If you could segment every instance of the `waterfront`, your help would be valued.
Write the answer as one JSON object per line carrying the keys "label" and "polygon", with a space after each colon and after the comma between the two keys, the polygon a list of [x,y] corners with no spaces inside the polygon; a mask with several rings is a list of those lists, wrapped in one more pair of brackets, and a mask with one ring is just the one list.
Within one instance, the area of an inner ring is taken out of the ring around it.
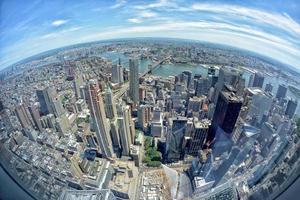
{"label": "waterfront", "polygon": [[[207,74],[207,68],[206,68],[199,64],[194,66],[189,64],[185,64],[178,63],[174,64],[164,64],[159,67],[152,72],[153,75],[164,77],[173,76],[177,75],[187,70],[188,71],[192,71],[193,74],[200,74],[204,76],[208,75]],[[108,60],[112,61],[112,63],[117,63],[120,57],[121,63],[127,70],[128,68],[129,58],[128,56],[118,52],[112,51],[110,52],[106,52],[99,55],[100,56]],[[272,94],[275,95],[280,84],[283,84],[288,86],[290,84],[288,80],[282,78],[274,77],[276,76],[265,75],[265,79],[264,81],[263,88],[265,88],[265,85],[269,83],[273,84],[273,89]],[[140,62],[139,69],[140,73],[141,73],[148,69],[148,65],[152,63],[153,62],[149,59],[141,59]],[[244,71],[243,76],[245,79],[245,84],[247,88],[249,81],[251,73],[245,70]],[[300,99],[291,92],[288,90],[287,92],[287,96],[298,101],[300,101]],[[300,116],[300,106],[298,106],[296,110],[296,114]],[[293,85],[296,87],[298,86]]]}

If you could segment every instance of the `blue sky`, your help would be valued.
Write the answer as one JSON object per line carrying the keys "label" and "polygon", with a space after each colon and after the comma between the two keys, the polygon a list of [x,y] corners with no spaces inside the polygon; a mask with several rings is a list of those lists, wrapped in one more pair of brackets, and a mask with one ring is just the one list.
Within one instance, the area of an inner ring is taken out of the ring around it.
{"label": "blue sky", "polygon": [[298,0],[219,0],[199,1],[167,0],[136,1],[116,0],[53,0],[49,1],[41,0],[0,0],[0,69],[28,57],[44,51],[72,44],[108,39],[136,37],[168,37],[192,39],[228,45],[252,51],[272,58],[300,69],[300,4]]}

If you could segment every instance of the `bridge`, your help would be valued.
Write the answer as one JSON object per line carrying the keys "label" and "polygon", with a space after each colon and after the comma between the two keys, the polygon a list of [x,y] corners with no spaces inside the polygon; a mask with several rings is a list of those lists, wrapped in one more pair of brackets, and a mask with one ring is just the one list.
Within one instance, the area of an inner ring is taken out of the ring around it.
{"label": "bridge", "polygon": [[[150,66],[146,71],[141,74],[140,74],[139,78],[143,77],[148,74],[152,73],[152,71],[160,67],[163,62],[171,58],[169,57],[171,56],[169,56],[165,58],[159,61],[158,61],[151,65]],[[128,90],[129,86],[129,82],[124,83],[118,90],[118,91],[115,92],[113,96],[114,96],[114,99],[118,99]]]}
{"label": "bridge", "polygon": [[170,57],[170,56],[167,57],[161,60],[156,62],[156,63],[149,65],[148,70],[147,70],[140,75],[140,78],[143,77],[148,74],[152,73],[152,71],[160,67],[162,63],[171,58]]}

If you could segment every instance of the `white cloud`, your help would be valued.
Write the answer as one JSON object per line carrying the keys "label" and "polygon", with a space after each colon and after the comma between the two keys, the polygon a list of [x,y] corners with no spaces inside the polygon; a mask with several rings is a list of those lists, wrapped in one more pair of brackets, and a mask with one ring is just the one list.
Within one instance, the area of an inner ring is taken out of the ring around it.
{"label": "white cloud", "polygon": [[136,23],[142,23],[143,21],[143,20],[136,18],[132,18],[128,19],[129,22]]}
{"label": "white cloud", "polygon": [[155,3],[146,4],[142,5],[137,5],[133,7],[136,9],[143,10],[155,8],[168,7],[173,6],[176,4],[172,2],[167,0],[158,0],[160,1],[156,1]]}
{"label": "white cloud", "polygon": [[191,6],[192,9],[196,11],[205,11],[217,13],[234,15],[236,17],[245,18],[258,21],[256,22],[259,23],[264,23],[284,30],[293,34],[300,34],[300,25],[292,19],[289,15],[285,14],[273,13],[259,10],[240,6],[227,5],[215,4],[206,4],[196,3]]}
{"label": "white cloud", "polygon": [[114,9],[119,8],[125,5],[127,1],[125,0],[116,0],[116,3],[112,6],[109,8]]}
{"label": "white cloud", "polygon": [[139,16],[143,18],[150,18],[158,16],[158,14],[154,12],[146,11],[144,11],[140,13],[139,12]]}
{"label": "white cloud", "polygon": [[67,20],[59,19],[61,20],[56,20],[52,22],[52,26],[53,26],[57,27],[67,23],[69,21]]}

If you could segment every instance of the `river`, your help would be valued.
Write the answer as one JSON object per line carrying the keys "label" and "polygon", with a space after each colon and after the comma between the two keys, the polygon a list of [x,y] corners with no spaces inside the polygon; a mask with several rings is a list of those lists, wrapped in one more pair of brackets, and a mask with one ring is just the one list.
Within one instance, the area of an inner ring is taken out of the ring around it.
{"label": "river", "polygon": [[[193,65],[187,64],[175,63],[177,64],[164,64],[160,67],[156,69],[151,74],[163,77],[174,76],[186,70],[192,71],[194,75],[195,74],[201,74],[204,76],[208,75],[207,74],[207,69],[201,65],[191,66]],[[100,56],[117,64],[119,57],[121,61],[121,63],[124,67],[128,69],[129,57],[123,54],[118,52],[113,51],[111,52],[107,52],[100,54]],[[287,85],[291,84],[286,79],[265,75],[265,78],[263,88],[264,88],[267,83],[271,83],[273,86],[273,90],[272,92],[275,97],[279,84],[283,84]],[[141,73],[148,69],[148,65],[152,63],[151,60],[147,59],[141,59],[140,61],[139,70]],[[243,74],[244,79],[245,77],[247,87],[251,73],[245,70]],[[297,99],[300,103],[300,99],[288,90],[287,95],[289,97],[293,99]],[[296,114],[300,116],[300,108],[299,103],[296,110]],[[299,87],[297,86],[293,85],[297,88]]]}

